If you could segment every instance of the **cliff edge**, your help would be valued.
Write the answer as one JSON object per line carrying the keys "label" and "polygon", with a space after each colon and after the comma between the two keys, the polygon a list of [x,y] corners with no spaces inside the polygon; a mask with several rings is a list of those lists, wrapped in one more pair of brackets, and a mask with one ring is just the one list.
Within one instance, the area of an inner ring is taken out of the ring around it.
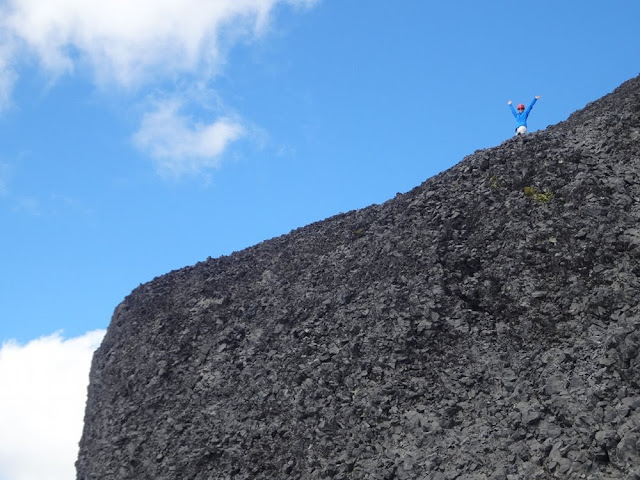
{"label": "cliff edge", "polygon": [[329,218],[231,255],[174,271],[137,288],[117,307],[103,343],[93,358],[84,429],[77,466],[77,480],[328,479],[640,479],[640,76],[553,127],[472,154],[453,167],[385,203]]}

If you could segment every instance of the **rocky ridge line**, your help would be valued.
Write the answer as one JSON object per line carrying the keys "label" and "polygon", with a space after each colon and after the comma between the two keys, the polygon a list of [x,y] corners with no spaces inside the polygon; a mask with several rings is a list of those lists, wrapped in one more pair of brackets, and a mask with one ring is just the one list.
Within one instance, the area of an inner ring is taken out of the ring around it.
{"label": "rocky ridge line", "polygon": [[135,289],[117,308],[102,345],[94,357],[84,431],[77,467],[79,480],[142,479],[455,479],[640,478],[640,278],[640,77],[636,77],[556,126],[470,155],[454,167],[388,202],[329,218],[242,251],[169,273]]}

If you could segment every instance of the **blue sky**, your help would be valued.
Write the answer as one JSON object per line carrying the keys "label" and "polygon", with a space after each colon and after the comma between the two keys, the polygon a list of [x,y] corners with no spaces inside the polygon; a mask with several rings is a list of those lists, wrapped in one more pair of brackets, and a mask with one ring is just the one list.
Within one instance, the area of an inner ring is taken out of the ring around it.
{"label": "blue sky", "polygon": [[506,100],[528,104],[534,95],[542,96],[529,118],[530,131],[556,123],[640,72],[640,2],[633,0],[451,2],[322,0],[151,0],[102,2],[95,0],[3,0],[0,9],[0,342],[22,349],[39,337],[52,338],[63,350],[70,340],[107,327],[114,308],[133,288],[171,270],[230,253],[335,214],[381,202],[410,189],[477,150],[498,145],[513,134],[514,123]]}

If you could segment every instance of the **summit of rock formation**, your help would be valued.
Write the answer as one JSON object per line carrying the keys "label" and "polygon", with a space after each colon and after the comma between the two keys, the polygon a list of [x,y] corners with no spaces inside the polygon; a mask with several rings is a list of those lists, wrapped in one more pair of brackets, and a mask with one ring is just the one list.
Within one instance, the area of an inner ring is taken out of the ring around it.
{"label": "summit of rock formation", "polygon": [[116,309],[103,342],[93,358],[84,429],[77,466],[77,480],[350,479],[640,479],[640,76],[554,126],[469,155],[453,167],[385,203],[328,218],[228,256],[208,260],[161,276],[134,290]]}

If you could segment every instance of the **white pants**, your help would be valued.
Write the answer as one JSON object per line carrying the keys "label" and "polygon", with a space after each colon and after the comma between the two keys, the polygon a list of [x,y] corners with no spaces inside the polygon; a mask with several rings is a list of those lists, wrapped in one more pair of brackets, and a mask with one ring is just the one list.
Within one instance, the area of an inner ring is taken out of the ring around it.
{"label": "white pants", "polygon": [[516,130],[516,135],[525,135],[527,132],[527,127],[523,126],[519,126]]}

